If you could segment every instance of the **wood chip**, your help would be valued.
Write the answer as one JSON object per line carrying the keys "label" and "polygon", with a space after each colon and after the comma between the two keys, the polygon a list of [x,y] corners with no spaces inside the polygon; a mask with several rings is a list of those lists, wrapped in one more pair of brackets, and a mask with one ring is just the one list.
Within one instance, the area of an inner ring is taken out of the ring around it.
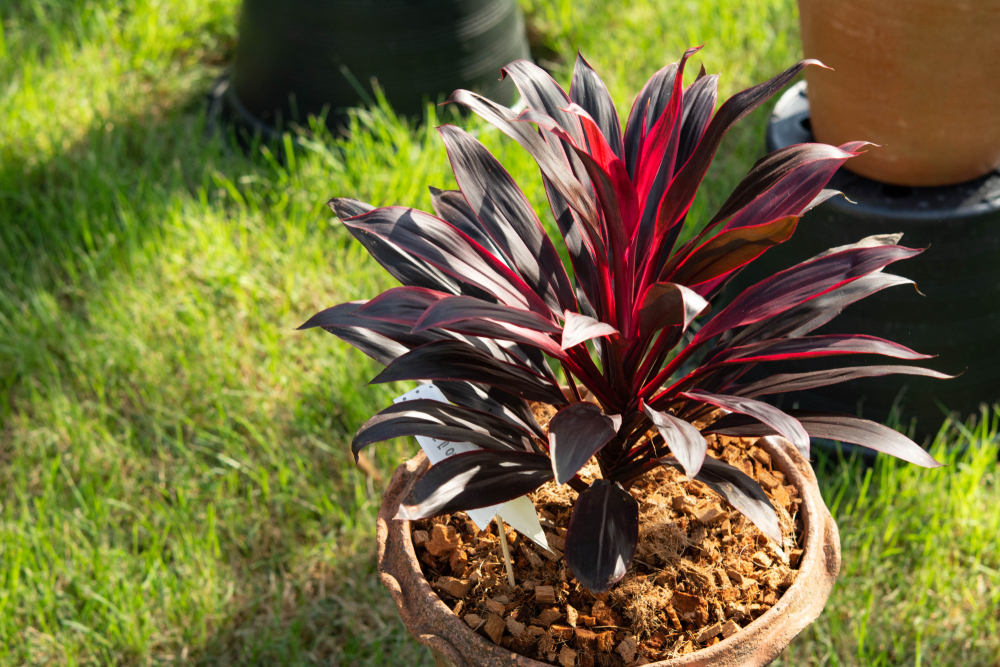
{"label": "wood chip", "polygon": [[500,616],[491,613],[489,614],[484,627],[485,632],[495,644],[500,644],[506,625],[504,621]]}
{"label": "wood chip", "polygon": [[757,551],[752,557],[752,562],[757,565],[763,568],[768,568],[771,566],[772,562],[771,558],[761,551]]}
{"label": "wood chip", "polygon": [[591,613],[594,617],[598,625],[607,626],[615,624],[612,611],[603,601],[599,600],[593,604]]}
{"label": "wood chip", "polygon": [[778,600],[778,596],[776,591],[768,589],[765,593],[761,599],[762,604],[772,606],[776,604]]}
{"label": "wood chip", "polygon": [[462,543],[461,538],[453,526],[437,524],[432,527],[431,539],[424,546],[430,554],[437,557],[443,555],[448,554],[458,548]]}
{"label": "wood chip", "polygon": [[576,628],[574,632],[574,644],[578,650],[591,651],[596,650],[598,635],[596,632],[583,628]]}
{"label": "wood chip", "polygon": [[680,631],[683,629],[682,624],[675,609],[671,605],[667,605],[665,609],[667,615],[671,622],[671,623],[675,630]]}
{"label": "wood chip", "polygon": [[769,468],[771,467],[771,459],[769,453],[755,446],[750,449],[750,455],[761,464]]}
{"label": "wood chip", "polygon": [[550,550],[542,550],[540,554],[552,562],[557,562],[563,558],[564,556],[563,552],[554,548]]}
{"label": "wood chip", "polygon": [[573,607],[567,603],[565,613],[568,624],[573,627],[576,627],[579,614],[577,610]]}
{"label": "wood chip", "polygon": [[467,569],[468,561],[467,554],[461,549],[457,549],[452,552],[449,562],[453,573],[454,574],[460,577],[464,575]]}
{"label": "wood chip", "polygon": [[460,617],[462,611],[464,607],[464,601],[460,599],[452,610],[455,615]]}
{"label": "wood chip", "polygon": [[549,631],[555,639],[563,641],[569,641],[574,635],[574,628],[560,625],[552,625]]}
{"label": "wood chip", "polygon": [[692,613],[702,607],[707,607],[707,603],[705,599],[696,595],[692,595],[679,591],[675,591],[671,599],[672,606],[682,615]]}
{"label": "wood chip", "polygon": [[729,637],[739,631],[740,627],[737,623],[730,619],[722,626],[721,633],[724,639]]}
{"label": "wood chip", "polygon": [[739,600],[742,595],[740,589],[735,587],[727,587],[722,589],[718,592],[719,598],[724,602],[733,602]]}
{"label": "wood chip", "polygon": [[555,641],[551,635],[547,632],[543,632],[539,637],[537,646],[539,655],[544,656],[552,652],[555,646]]}
{"label": "wood chip", "polygon": [[597,651],[601,653],[610,653],[614,647],[614,632],[609,630],[598,634],[596,644]]}
{"label": "wood chip", "polygon": [[760,484],[763,487],[768,491],[772,491],[781,485],[779,481],[769,472],[762,466],[759,466],[757,473],[757,480]]}
{"label": "wood chip", "polygon": [[558,656],[559,662],[562,667],[574,667],[576,664],[577,652],[567,646],[563,646]]}
{"label": "wood chip", "polygon": [[532,637],[539,637],[546,633],[543,627],[535,626],[528,626],[526,630],[527,634]]}
{"label": "wood chip", "polygon": [[470,581],[466,580],[461,580],[448,576],[438,578],[433,585],[440,590],[455,598],[464,598],[468,593],[472,585]]}
{"label": "wood chip", "polygon": [[789,559],[791,567],[798,567],[802,557],[803,553],[803,549],[792,549],[789,553]]}
{"label": "wood chip", "polygon": [[726,568],[726,573],[730,580],[735,584],[740,585],[743,583],[744,579],[743,575],[739,571],[734,568]]}
{"label": "wood chip", "polygon": [[692,583],[699,588],[711,590],[715,588],[714,582],[712,576],[704,570],[690,563],[682,561],[680,570],[688,579]]}
{"label": "wood chip", "polygon": [[544,563],[540,556],[531,549],[524,545],[522,545],[521,550],[524,555],[528,560],[532,568],[539,569],[543,567]]}
{"label": "wood chip", "polygon": [[634,661],[637,648],[637,643],[635,638],[628,634],[618,645],[615,650],[622,658],[626,665],[630,664]]}
{"label": "wood chip", "polygon": [[784,488],[786,487],[778,486],[771,491],[774,503],[783,508],[787,511],[791,505],[791,498]]}
{"label": "wood chip", "polygon": [[420,547],[427,543],[430,539],[429,532],[422,530],[417,530],[412,533],[412,540],[415,547]]}
{"label": "wood chip", "polygon": [[578,626],[582,624],[583,625],[589,627],[596,625],[596,618],[592,616],[588,615],[579,615],[578,620]]}
{"label": "wood chip", "polygon": [[475,631],[479,629],[486,621],[481,617],[475,614],[471,613],[465,616],[463,620],[465,621],[467,625]]}
{"label": "wood chip", "polygon": [[695,512],[695,517],[698,522],[706,525],[714,523],[724,517],[728,516],[726,512],[717,507],[709,507]]}
{"label": "wood chip", "polygon": [[556,609],[550,608],[542,611],[537,618],[532,618],[530,622],[536,625],[540,625],[544,627],[548,627],[561,618],[562,614]]}
{"label": "wood chip", "polygon": [[716,623],[704,629],[697,635],[696,641],[701,644],[703,644],[708,640],[720,633],[722,629],[722,623]]}
{"label": "wood chip", "polygon": [[780,588],[786,589],[792,585],[795,581],[798,574],[798,570],[789,570],[784,573],[782,580],[779,585]]}
{"label": "wood chip", "polygon": [[525,632],[526,625],[518,621],[512,616],[510,616],[505,619],[506,626],[511,635],[515,637],[518,637]]}
{"label": "wood chip", "polygon": [[556,603],[556,596],[554,587],[550,586],[536,586],[534,591],[535,601],[538,603]]}
{"label": "wood chip", "polygon": [[675,496],[672,500],[673,509],[692,514],[697,510],[697,502],[689,496]]}
{"label": "wood chip", "polygon": [[484,604],[485,608],[490,612],[495,614],[500,615],[504,614],[505,610],[505,605],[497,600],[495,599],[487,599]]}
{"label": "wood chip", "polygon": [[550,547],[556,549],[561,550],[565,550],[565,539],[553,533],[546,531],[544,534],[547,542]]}

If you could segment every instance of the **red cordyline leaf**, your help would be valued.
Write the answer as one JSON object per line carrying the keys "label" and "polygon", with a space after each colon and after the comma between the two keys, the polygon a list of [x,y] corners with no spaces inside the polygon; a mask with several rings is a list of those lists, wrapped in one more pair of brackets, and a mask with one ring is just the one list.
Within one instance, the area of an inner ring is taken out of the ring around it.
{"label": "red cordyline leaf", "polygon": [[[710,304],[741,268],[792,235],[802,214],[838,193],[824,188],[835,170],[865,147],[864,142],[788,146],[757,161],[712,219],[675,247],[692,202],[726,131],[816,61],[806,60],[716,106],[719,77],[703,70],[685,87],[685,69],[698,46],[654,74],[639,93],[623,129],[606,86],[579,53],[569,95],[546,72],[527,61],[514,61],[502,71],[514,81],[527,107],[521,114],[468,91],[456,90],[449,100],[470,108],[519,144],[535,159],[573,270],[572,279],[528,199],[494,156],[466,131],[447,125],[439,129],[460,190],[430,190],[436,216],[403,207],[376,208],[352,199],[332,199],[330,206],[356,239],[402,284],[370,300],[338,305],[314,315],[302,328],[322,327],[387,366],[372,382],[434,381],[452,404],[412,401],[380,412],[358,431],[353,450],[406,434],[472,442],[485,449],[445,459],[420,480],[398,516],[410,519],[496,504],[526,493],[553,477],[579,491],[567,536],[566,559],[577,579],[596,593],[608,589],[629,568],[638,538],[638,506],[627,487],[658,465],[673,466],[704,482],[775,541],[781,539],[776,514],[760,484],[733,467],[707,456],[703,432],[755,437],[780,433],[807,455],[811,436],[857,442],[921,465],[937,464],[905,435],[854,417],[780,409],[755,398],[892,373],[940,378],[950,377],[933,370],[905,365],[845,366],[743,379],[751,368],[765,372],[776,360],[826,358],[828,367],[844,355],[881,355],[909,361],[928,357],[890,341],[859,335],[809,335],[857,300],[910,280],[882,272],[887,265],[922,252],[898,245],[899,235],[876,235],[820,254],[751,286],[714,311]],[[529,400],[556,406],[546,434],[534,418]],[[592,457],[602,475],[588,488],[575,474]],[[699,431],[693,426],[721,413],[726,415]]]}

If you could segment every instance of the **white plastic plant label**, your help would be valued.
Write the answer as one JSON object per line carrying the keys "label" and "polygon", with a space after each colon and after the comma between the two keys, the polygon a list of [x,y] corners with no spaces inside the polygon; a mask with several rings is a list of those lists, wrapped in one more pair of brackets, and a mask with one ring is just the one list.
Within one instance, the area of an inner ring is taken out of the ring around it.
{"label": "white plastic plant label", "polygon": [[[467,514],[480,530],[484,529],[497,513],[511,527],[526,536],[541,547],[551,552],[534,508],[527,496],[523,496],[502,504],[484,508],[467,510]],[[469,442],[450,442],[423,436],[415,436],[418,443],[426,454],[432,465],[456,454],[481,449]],[[416,399],[428,399],[448,403],[447,397],[434,385],[429,383],[420,386],[394,399],[393,403],[400,403]]]}

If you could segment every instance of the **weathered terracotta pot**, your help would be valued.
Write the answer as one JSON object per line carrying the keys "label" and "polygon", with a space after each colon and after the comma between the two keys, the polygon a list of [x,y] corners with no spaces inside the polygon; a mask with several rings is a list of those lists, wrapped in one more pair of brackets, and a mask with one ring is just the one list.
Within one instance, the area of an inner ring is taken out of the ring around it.
{"label": "weathered terracotta pot", "polygon": [[1000,0],[836,0],[798,0],[804,56],[821,60],[834,71],[814,67],[806,69],[813,133],[818,141],[836,145],[864,139],[882,146],[848,162],[845,168],[879,182],[907,186],[944,186],[971,180],[1000,167],[1000,14]]}
{"label": "weathered terracotta pot", "polygon": [[[780,438],[764,438],[758,444],[770,454],[772,461],[799,491],[803,501],[799,508],[804,526],[804,552],[796,581],[772,608],[745,628],[714,646],[674,659],[652,663],[647,667],[761,667],[773,661],[796,635],[819,616],[828,598],[840,568],[840,545],[837,527],[823,501],[812,468],[792,445]],[[406,497],[412,485],[430,466],[422,453],[398,467],[383,498],[377,523],[378,564],[381,581],[388,588],[406,626],[417,641],[431,648],[439,667],[552,667],[547,664],[518,655],[492,643],[473,631],[445,605],[423,576],[412,544],[410,522],[394,520],[400,501]]]}

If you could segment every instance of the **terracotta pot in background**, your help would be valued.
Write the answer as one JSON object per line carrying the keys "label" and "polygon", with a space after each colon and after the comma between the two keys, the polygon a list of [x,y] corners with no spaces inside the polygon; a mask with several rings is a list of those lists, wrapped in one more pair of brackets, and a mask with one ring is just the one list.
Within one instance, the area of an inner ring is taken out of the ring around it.
{"label": "terracotta pot in background", "polygon": [[[769,453],[773,462],[799,491],[803,501],[799,511],[804,523],[803,555],[797,580],[770,610],[737,633],[715,645],[675,659],[652,663],[647,667],[762,667],[773,661],[798,633],[817,618],[825,605],[840,568],[840,545],[837,527],[823,501],[811,466],[791,444],[779,438],[762,438],[758,444]],[[412,544],[410,522],[393,520],[401,500],[405,498],[413,484],[430,466],[422,453],[397,468],[383,499],[377,523],[378,565],[381,581],[388,588],[407,628],[417,641],[431,648],[438,667],[552,667],[550,665],[515,654],[493,643],[474,632],[444,604],[423,576]]]}
{"label": "terracotta pot in background", "polygon": [[813,67],[806,70],[813,132],[817,141],[837,145],[856,140],[866,140],[883,146],[847,163],[846,169],[883,183],[913,186],[949,185],[978,178],[1000,165],[1000,0],[798,0],[804,56],[820,60],[835,71]]}

